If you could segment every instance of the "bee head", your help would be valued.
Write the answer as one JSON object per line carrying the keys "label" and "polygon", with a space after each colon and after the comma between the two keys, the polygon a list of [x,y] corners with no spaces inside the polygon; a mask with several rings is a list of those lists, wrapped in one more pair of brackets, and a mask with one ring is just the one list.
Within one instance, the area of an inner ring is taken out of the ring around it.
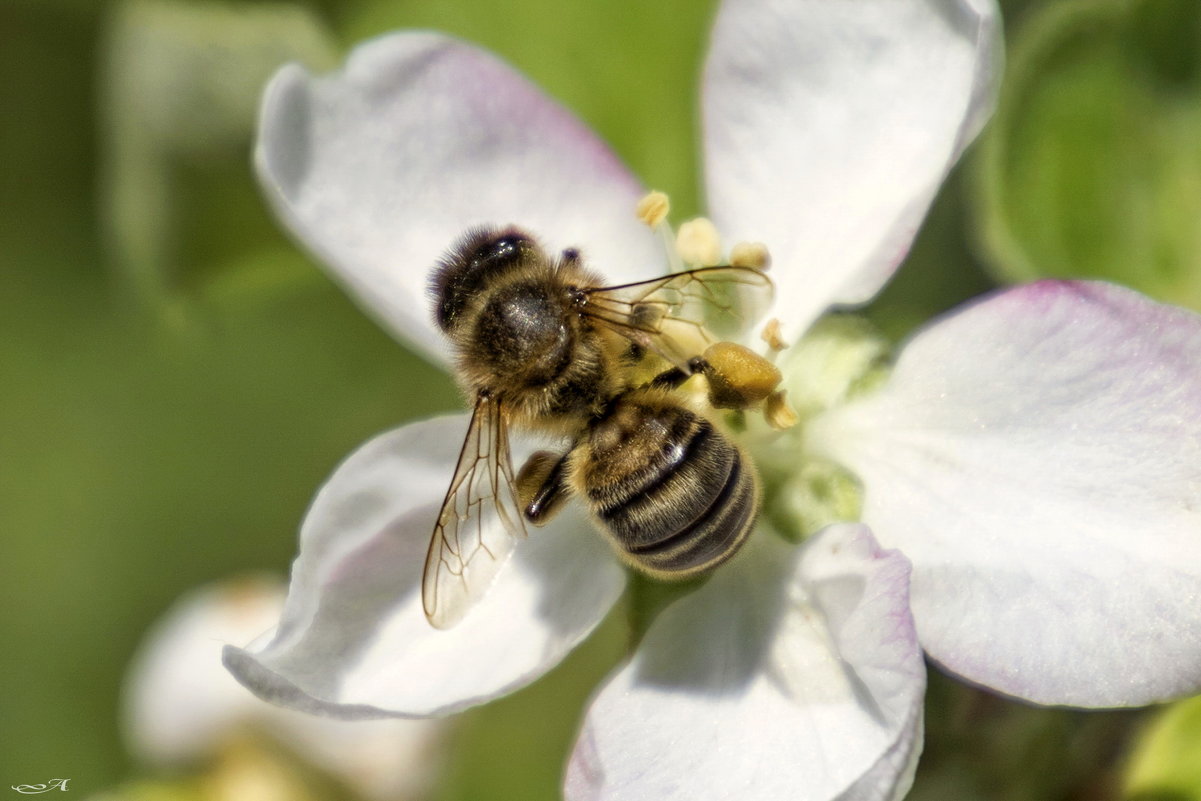
{"label": "bee head", "polygon": [[512,226],[505,228],[478,228],[468,231],[439,262],[432,274],[430,282],[430,293],[433,299],[435,321],[441,330],[448,332],[453,328],[471,297],[485,287],[490,280],[514,267],[540,257],[541,251],[533,237],[517,228]]}

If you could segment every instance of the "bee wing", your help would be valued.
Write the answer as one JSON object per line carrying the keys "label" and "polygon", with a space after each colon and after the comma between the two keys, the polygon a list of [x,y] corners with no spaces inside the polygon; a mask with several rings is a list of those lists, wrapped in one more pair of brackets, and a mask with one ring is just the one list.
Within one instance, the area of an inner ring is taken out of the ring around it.
{"label": "bee wing", "polygon": [[708,346],[718,341],[736,338],[768,308],[773,292],[772,282],[763,272],[749,267],[717,266],[686,271],[643,282],[583,290],[586,300],[581,312],[592,320],[620,334],[640,346],[655,352],[674,365],[686,369],[690,359],[703,353]]}
{"label": "bee wing", "polygon": [[434,528],[423,573],[422,597],[425,614],[433,627],[446,629],[458,622],[474,602],[486,593],[499,570],[507,560],[517,540],[527,536],[515,488],[504,412],[499,403],[482,393],[477,398],[472,417],[451,482]]}

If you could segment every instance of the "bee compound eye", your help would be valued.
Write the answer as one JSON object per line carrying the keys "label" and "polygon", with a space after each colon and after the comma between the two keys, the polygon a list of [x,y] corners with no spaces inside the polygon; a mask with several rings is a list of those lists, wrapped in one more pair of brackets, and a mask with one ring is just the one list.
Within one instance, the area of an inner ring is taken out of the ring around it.
{"label": "bee compound eye", "polygon": [[486,243],[478,249],[475,260],[494,264],[511,262],[520,258],[528,247],[532,244],[528,238],[521,234],[513,233],[498,238],[489,243]]}
{"label": "bee compound eye", "polygon": [[491,279],[532,258],[537,258],[540,252],[533,238],[517,228],[500,229],[483,228],[468,231],[441,260],[431,275],[430,287],[434,301],[435,320],[442,330],[447,331],[453,327],[471,297],[482,291]]}
{"label": "bee compound eye", "polygon": [[509,228],[500,230],[486,229],[470,233],[462,242],[459,249],[464,255],[463,262],[473,270],[488,270],[516,263],[538,252],[536,243],[530,235],[516,228]]}

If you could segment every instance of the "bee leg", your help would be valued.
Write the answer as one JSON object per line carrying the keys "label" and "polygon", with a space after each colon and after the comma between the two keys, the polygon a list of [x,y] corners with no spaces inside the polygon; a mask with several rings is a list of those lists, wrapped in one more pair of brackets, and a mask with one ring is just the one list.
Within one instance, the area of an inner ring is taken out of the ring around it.
{"label": "bee leg", "polygon": [[676,389],[696,373],[706,374],[709,369],[708,363],[702,357],[694,357],[688,361],[688,370],[676,367],[659,374],[646,385],[650,387],[666,389]]}
{"label": "bee leg", "polygon": [[537,451],[528,458],[516,477],[515,485],[524,516],[532,523],[539,526],[546,524],[558,511],[570,493],[566,478],[566,468],[567,454],[560,455],[547,451]]}

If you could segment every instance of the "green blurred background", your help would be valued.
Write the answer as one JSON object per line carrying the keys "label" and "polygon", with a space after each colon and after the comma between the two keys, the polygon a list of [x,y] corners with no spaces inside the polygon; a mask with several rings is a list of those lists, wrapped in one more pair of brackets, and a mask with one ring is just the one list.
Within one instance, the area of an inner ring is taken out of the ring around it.
{"label": "green blurred background", "polygon": [[[75,0],[0,0],[0,677],[0,788],[68,775],[74,792],[89,794],[147,774],[122,748],[118,718],[122,673],[145,628],[187,588],[258,569],[283,574],[294,554],[296,527],[314,490],[342,457],[373,433],[459,404],[450,380],[388,339],[282,233],[257,195],[248,155],[258,88],[274,66],[292,57],[328,69],[358,40],[397,27],[428,27],[453,32],[498,52],[571,107],[607,139],[648,185],[670,192],[679,220],[697,212],[696,80],[713,1],[499,2],[495,0],[328,0],[293,4]],[[908,262],[869,314],[897,339],[926,318],[999,283],[1048,275],[1096,275],[1128,283],[1159,298],[1195,307],[1201,304],[1201,7],[1195,0],[1050,2],[1003,1],[1009,38],[1008,80],[998,119],[945,188]],[[1033,711],[932,676],[928,745],[915,790],[917,798],[1201,798],[1201,725],[1194,701],[1163,714]],[[612,621],[553,674],[525,691],[460,717],[437,799],[548,799],[556,797],[561,768],[587,694],[623,654],[622,626]]]}

